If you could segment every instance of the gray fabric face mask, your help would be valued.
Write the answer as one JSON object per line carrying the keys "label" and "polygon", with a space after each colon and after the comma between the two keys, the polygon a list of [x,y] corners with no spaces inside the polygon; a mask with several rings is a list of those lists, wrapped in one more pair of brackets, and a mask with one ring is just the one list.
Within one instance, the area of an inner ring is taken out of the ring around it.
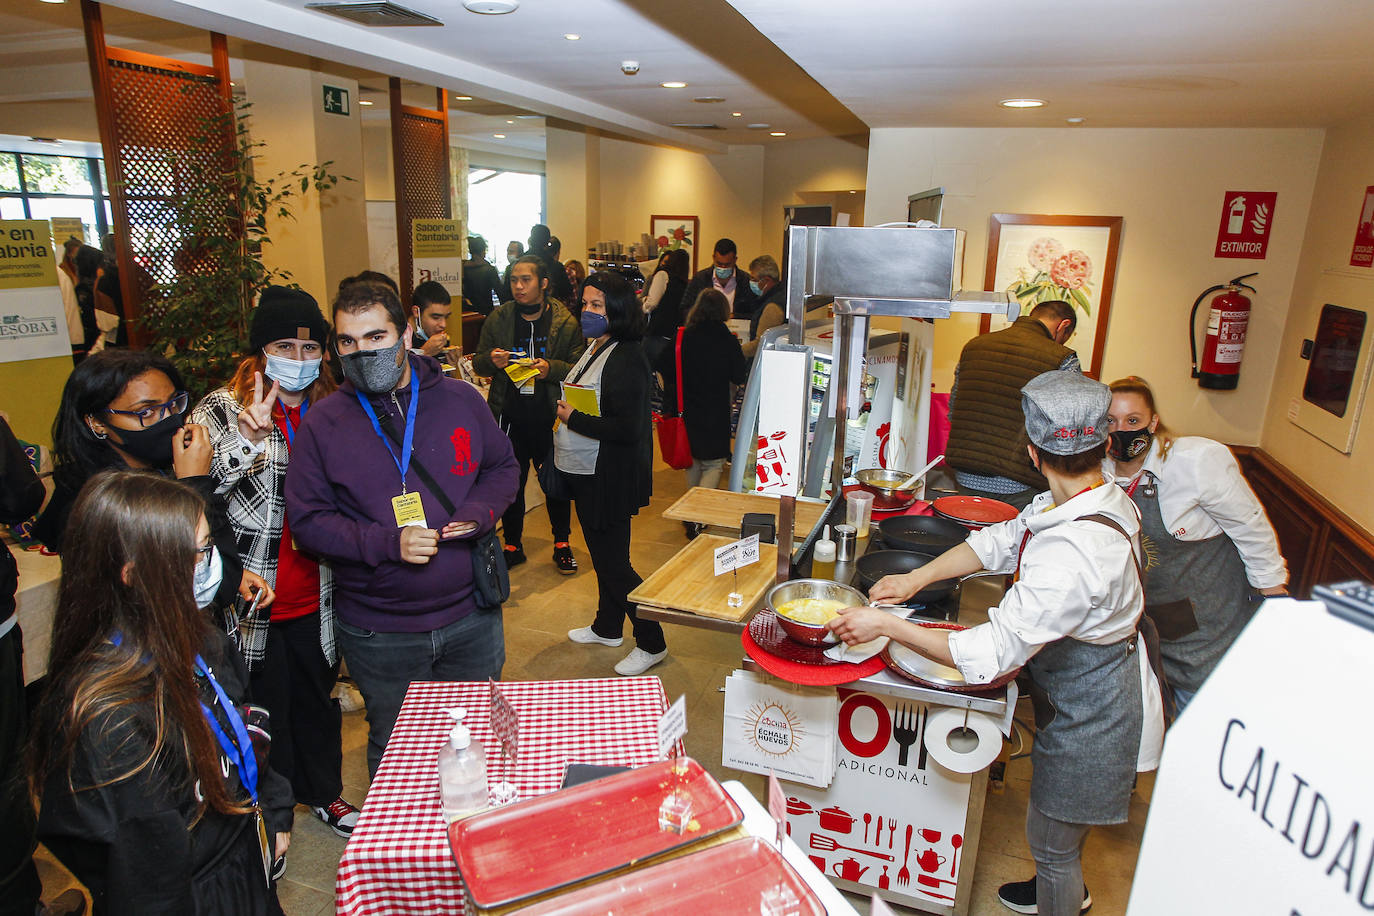
{"label": "gray fabric face mask", "polygon": [[404,363],[399,361],[404,341],[399,338],[394,345],[385,349],[369,350],[360,350],[340,357],[345,377],[359,390],[366,394],[375,395],[385,394],[395,388],[403,373]]}

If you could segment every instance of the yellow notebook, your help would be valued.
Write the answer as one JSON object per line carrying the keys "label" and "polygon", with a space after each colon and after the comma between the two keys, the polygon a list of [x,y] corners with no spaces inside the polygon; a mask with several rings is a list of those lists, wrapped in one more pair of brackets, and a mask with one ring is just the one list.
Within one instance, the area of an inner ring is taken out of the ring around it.
{"label": "yellow notebook", "polygon": [[599,395],[596,389],[590,387],[564,382],[562,386],[562,399],[576,410],[591,416],[600,416],[599,403]]}

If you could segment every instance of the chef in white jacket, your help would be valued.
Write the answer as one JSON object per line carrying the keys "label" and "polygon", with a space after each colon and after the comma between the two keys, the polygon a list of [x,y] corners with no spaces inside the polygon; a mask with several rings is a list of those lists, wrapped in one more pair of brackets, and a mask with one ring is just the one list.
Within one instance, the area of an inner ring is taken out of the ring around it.
{"label": "chef in white jacket", "polygon": [[1145,612],[1159,629],[1161,662],[1179,712],[1184,708],[1254,614],[1261,598],[1286,594],[1287,569],[1274,532],[1264,510],[1243,477],[1238,464],[1224,444],[1202,437],[1176,437],[1162,424],[1150,386],[1137,376],[1111,382],[1112,399],[1109,415],[1109,451],[1102,470],[1129,495],[1141,514],[1142,540],[1148,559],[1145,572]]}
{"label": "chef in white jacket", "polygon": [[1014,582],[985,624],[960,631],[927,628],[873,608],[847,608],[829,625],[846,643],[854,644],[885,635],[940,663],[956,667],[970,684],[985,683],[1025,665],[1037,721],[1026,838],[1037,867],[1034,879],[1004,885],[998,892],[1003,903],[1015,912],[1073,916],[1092,904],[1082,877],[1080,852],[1090,826],[1125,822],[1135,773],[1157,765],[1164,730],[1158,690],[1138,629],[1143,609],[1138,512],[1120,487],[1110,485],[1102,473],[1111,397],[1108,387],[1074,372],[1050,371],[1035,377],[1021,391],[1030,458],[1051,485],[1013,520],[974,532],[968,540],[912,573],[882,578],[869,594],[874,601],[901,602],[934,581],[983,571],[1015,573]]}

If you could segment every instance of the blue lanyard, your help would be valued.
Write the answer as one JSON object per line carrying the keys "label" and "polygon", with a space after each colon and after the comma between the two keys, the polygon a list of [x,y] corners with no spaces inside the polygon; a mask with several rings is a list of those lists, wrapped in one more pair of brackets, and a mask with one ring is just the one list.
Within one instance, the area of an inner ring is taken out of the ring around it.
{"label": "blue lanyard", "polygon": [[355,389],[355,395],[371,422],[375,432],[383,442],[396,464],[401,475],[403,494],[406,488],[406,477],[411,458],[419,394],[418,376],[412,366],[410,389],[410,402],[407,410],[406,425],[402,442],[402,454],[397,456],[389,440],[382,432],[377,414],[367,398],[362,392]]}
{"label": "blue lanyard", "polygon": [[[241,783],[248,792],[254,804],[258,803],[258,772],[256,756],[244,722],[236,706],[232,703],[221,685],[213,675],[201,656],[197,654],[194,659],[195,671],[205,677],[215,693],[217,702],[224,713],[234,731],[237,741],[232,740],[223,730],[213,712],[203,701],[200,705],[206,720],[227,758],[236,764]],[[111,642],[117,647],[122,645],[122,634],[117,632],[110,635]]]}
{"label": "blue lanyard", "polygon": [[294,434],[298,425],[303,421],[308,409],[309,401],[304,399],[300,405],[299,416],[297,427],[292,425],[289,416],[286,405],[278,401],[281,406],[283,417],[283,425],[286,431],[286,436],[289,446],[293,446],[294,438]]}

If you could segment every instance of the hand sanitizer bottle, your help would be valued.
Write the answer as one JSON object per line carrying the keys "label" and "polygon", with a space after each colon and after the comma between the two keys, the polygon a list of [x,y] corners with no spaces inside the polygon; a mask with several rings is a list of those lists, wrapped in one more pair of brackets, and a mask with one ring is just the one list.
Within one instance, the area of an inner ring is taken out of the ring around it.
{"label": "hand sanitizer bottle", "polygon": [[445,710],[456,721],[449,738],[439,752],[438,763],[443,815],[446,824],[485,809],[488,805],[488,794],[485,750],[480,742],[473,742],[469,729],[462,724],[467,711],[459,707]]}

